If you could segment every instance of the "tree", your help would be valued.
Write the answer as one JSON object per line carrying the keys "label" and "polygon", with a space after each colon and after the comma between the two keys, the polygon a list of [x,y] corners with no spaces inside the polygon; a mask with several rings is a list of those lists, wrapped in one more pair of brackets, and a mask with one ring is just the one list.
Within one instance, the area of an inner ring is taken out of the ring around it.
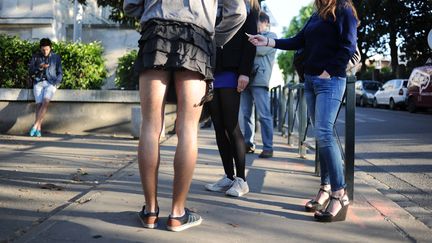
{"label": "tree", "polygon": [[432,16],[431,12],[432,6],[432,0],[420,1],[416,1],[413,0],[409,1],[404,1],[410,10],[409,15],[403,16],[409,27],[402,31],[401,34],[404,39],[400,47],[401,52],[405,54],[403,57],[407,62],[407,66],[409,70],[417,66],[425,65],[424,64],[428,58],[432,58],[432,51],[429,47],[427,41],[427,36],[429,32],[432,27]]}
{"label": "tree", "polygon": [[[369,0],[364,0],[356,4],[360,21],[360,25],[358,33],[358,39],[364,52],[362,56],[363,64],[367,57],[367,54],[373,55],[378,53],[383,54],[390,52],[393,77],[395,75],[397,70],[399,57],[398,52],[397,40],[402,38],[401,34],[401,30],[406,28],[406,21],[400,16],[406,16],[410,13],[402,0],[385,0],[381,1]],[[363,72],[365,69],[365,65],[363,65]]]}
{"label": "tree", "polygon": [[[372,48],[372,44],[379,40],[377,32],[373,31],[374,29],[372,25],[375,23],[376,15],[374,14],[367,14],[373,11],[371,10],[378,7],[379,1],[373,1],[369,4],[367,0],[361,1],[355,1],[356,8],[360,22],[360,26],[359,26],[357,35],[358,39],[358,44],[360,49],[362,66],[361,73],[366,73],[366,66],[365,62],[367,58],[368,51]],[[372,41],[365,41],[367,40],[374,40]]]}
{"label": "tree", "polygon": [[[137,19],[127,16],[126,15],[123,10],[123,4],[124,0],[97,0],[97,5],[100,7],[109,7],[111,8],[111,12],[109,16],[109,19],[116,22],[132,27],[136,27],[140,25]],[[79,3],[84,5],[85,6],[89,0],[78,0]]]}
{"label": "tree", "polygon": [[[430,24],[425,23],[432,23],[432,15],[429,13],[432,8],[432,0],[421,1],[413,0],[385,0],[381,1],[371,0],[356,0],[355,4],[359,14],[360,21],[360,26],[358,32],[358,41],[362,50],[362,60],[363,64],[367,57],[378,53],[382,54],[389,53],[391,57],[392,75],[397,76],[399,60],[406,61],[409,68],[424,64],[425,60],[432,54],[427,45],[426,37],[430,28]],[[366,68],[364,64],[361,71],[364,72]]]}
{"label": "tree", "polygon": [[[284,27],[283,34],[283,38],[288,38],[293,36],[299,32],[303,27],[309,18],[312,14],[313,10],[313,5],[311,4],[300,9],[299,15],[292,19],[288,28]],[[279,54],[277,58],[278,64],[283,74],[285,80],[291,75],[293,76],[295,73],[293,62],[294,51],[285,51]]]}

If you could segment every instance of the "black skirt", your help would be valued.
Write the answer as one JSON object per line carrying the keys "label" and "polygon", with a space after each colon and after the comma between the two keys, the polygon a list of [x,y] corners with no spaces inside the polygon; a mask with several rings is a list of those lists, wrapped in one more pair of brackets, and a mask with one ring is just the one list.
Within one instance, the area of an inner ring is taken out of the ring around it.
{"label": "black skirt", "polygon": [[[186,69],[192,71],[200,73],[203,80],[209,83],[213,82],[213,72],[215,64],[215,45],[213,39],[207,31],[192,24],[172,21],[156,20],[150,20],[142,28],[141,37],[139,41],[139,51],[137,59],[135,62],[135,71],[139,73],[149,69],[159,69],[173,72]],[[176,103],[176,97],[174,85],[169,85],[167,100],[168,103]]]}

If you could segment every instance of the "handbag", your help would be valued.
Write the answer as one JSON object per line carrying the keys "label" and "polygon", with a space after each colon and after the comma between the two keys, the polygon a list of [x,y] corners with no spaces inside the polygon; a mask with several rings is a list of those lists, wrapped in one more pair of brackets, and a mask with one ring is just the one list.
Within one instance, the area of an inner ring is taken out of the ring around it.
{"label": "handbag", "polygon": [[304,64],[305,54],[304,49],[298,49],[294,54],[293,58],[293,62],[294,68],[297,73],[298,74],[300,83],[303,83],[305,79],[304,78],[304,69],[305,71]]}

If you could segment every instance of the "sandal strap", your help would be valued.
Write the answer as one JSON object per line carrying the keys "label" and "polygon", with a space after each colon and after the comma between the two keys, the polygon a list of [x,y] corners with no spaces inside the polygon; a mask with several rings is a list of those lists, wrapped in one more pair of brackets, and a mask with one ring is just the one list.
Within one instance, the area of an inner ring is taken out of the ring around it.
{"label": "sandal strap", "polygon": [[321,205],[319,202],[314,199],[312,199],[308,201],[307,204],[311,204],[312,205],[317,204]]}
{"label": "sandal strap", "polygon": [[[322,188],[320,188],[317,195],[321,196],[320,195],[321,192],[326,193],[330,196],[331,196],[330,190],[325,190]],[[314,204],[316,203],[321,205],[322,204],[318,203],[318,201],[314,199],[310,200],[308,203]]]}
{"label": "sandal strap", "polygon": [[147,212],[145,211],[145,207],[144,205],[142,211],[144,216],[147,217],[151,217],[153,216],[158,217],[159,213],[159,207],[158,207],[156,212]]}
{"label": "sandal strap", "polygon": [[323,192],[329,194],[327,195],[331,195],[330,190],[325,190],[322,188],[320,188],[318,193]]}
{"label": "sandal strap", "polygon": [[183,216],[175,217],[174,217],[171,215],[169,215],[169,219],[174,220],[175,220],[179,221],[182,225],[192,220],[194,221],[196,220],[196,216],[190,213],[192,212],[187,208],[184,208],[185,213],[184,214]]}
{"label": "sandal strap", "polygon": [[345,195],[344,193],[344,196],[340,197],[338,197],[330,196],[330,200],[335,200],[339,202],[342,207],[344,207],[344,201],[348,201],[349,203],[349,200],[343,200],[343,198]]}

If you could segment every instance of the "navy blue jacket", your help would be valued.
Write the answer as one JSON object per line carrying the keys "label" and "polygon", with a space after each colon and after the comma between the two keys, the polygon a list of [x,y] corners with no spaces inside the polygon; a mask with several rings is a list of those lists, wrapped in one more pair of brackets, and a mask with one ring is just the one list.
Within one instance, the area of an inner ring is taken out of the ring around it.
{"label": "navy blue jacket", "polygon": [[[34,54],[29,64],[30,73],[31,77],[34,77],[33,81],[36,83],[40,81],[39,77],[42,75],[46,77],[47,81],[53,85],[57,86],[61,83],[63,75],[61,60],[60,56],[51,51],[48,57],[44,57],[41,52]],[[50,66],[46,69],[40,69],[40,63],[46,63]]]}
{"label": "navy blue jacket", "polygon": [[340,6],[336,12],[336,22],[332,17],[325,20],[320,17],[317,13],[314,13],[300,32],[294,37],[286,39],[275,39],[275,48],[286,50],[291,50],[304,49],[304,53],[305,57],[304,62],[305,74],[312,75],[320,75],[325,69],[331,76],[346,77],[346,69],[348,62],[356,51],[357,33],[357,20],[352,12],[351,8]]}

